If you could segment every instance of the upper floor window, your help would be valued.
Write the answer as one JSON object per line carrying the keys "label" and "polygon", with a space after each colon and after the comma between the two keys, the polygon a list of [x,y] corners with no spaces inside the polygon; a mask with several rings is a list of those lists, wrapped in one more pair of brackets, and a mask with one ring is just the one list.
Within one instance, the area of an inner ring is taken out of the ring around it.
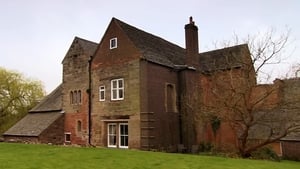
{"label": "upper floor window", "polygon": [[78,90],[77,93],[77,103],[81,103],[81,90]]}
{"label": "upper floor window", "polygon": [[120,79],[115,79],[111,81],[111,100],[123,100],[124,98],[124,79],[122,78]]}
{"label": "upper floor window", "polygon": [[105,101],[105,86],[100,86],[99,89],[99,101]]}
{"label": "upper floor window", "polygon": [[73,94],[74,96],[73,91],[70,91],[70,98],[69,98],[70,100],[70,104],[73,104]]}
{"label": "upper floor window", "polygon": [[76,90],[74,91],[70,91],[70,104],[80,104],[82,100],[81,97],[82,97],[81,94],[81,90]]}
{"label": "upper floor window", "polygon": [[176,92],[175,85],[173,84],[168,84],[166,85],[165,98],[166,112],[177,112],[176,101]]}
{"label": "upper floor window", "polygon": [[117,38],[114,38],[110,39],[110,49],[118,48],[117,47]]}

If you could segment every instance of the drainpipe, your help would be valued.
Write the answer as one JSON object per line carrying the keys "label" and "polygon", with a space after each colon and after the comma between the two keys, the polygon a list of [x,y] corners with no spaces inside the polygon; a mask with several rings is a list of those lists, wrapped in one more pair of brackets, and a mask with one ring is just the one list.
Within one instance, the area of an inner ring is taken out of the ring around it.
{"label": "drainpipe", "polygon": [[88,98],[88,144],[91,146],[93,146],[91,142],[91,133],[92,125],[91,114],[92,104],[91,106],[92,102],[92,94],[91,89],[92,85],[91,70],[92,57],[91,55],[88,61],[88,77],[89,75],[88,80],[89,78],[88,83],[89,83],[88,86],[87,92],[89,97]]}

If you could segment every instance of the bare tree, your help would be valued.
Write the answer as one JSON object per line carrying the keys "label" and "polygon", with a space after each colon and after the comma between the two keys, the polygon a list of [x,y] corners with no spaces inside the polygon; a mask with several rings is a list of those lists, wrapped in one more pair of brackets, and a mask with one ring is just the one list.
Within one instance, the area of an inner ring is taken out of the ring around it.
{"label": "bare tree", "polygon": [[257,78],[258,83],[264,83],[269,82],[272,73],[270,67],[274,67],[274,65],[278,65],[288,58],[293,51],[286,52],[287,46],[291,46],[292,41],[290,37],[291,33],[291,28],[286,28],[285,32],[279,33],[273,27],[264,32],[258,32],[255,34],[248,34],[246,37],[242,38],[234,32],[233,36],[231,40],[220,42],[215,42],[214,45],[217,48],[229,47],[230,46],[242,44],[248,44],[252,60],[252,64],[254,65],[255,71]]}
{"label": "bare tree", "polygon": [[[273,29],[261,36],[249,36],[242,41],[248,44],[252,61],[248,62],[244,59],[239,58],[231,52],[225,52],[222,57],[232,59],[224,59],[224,65],[227,65],[225,70],[221,70],[216,67],[213,71],[209,72],[207,76],[209,83],[207,92],[212,99],[202,102],[202,107],[213,117],[217,116],[224,123],[228,124],[234,132],[237,139],[237,147],[239,154],[243,157],[250,157],[252,152],[264,146],[279,140],[291,133],[300,131],[299,107],[300,96],[288,101],[284,97],[284,82],[277,81],[275,84],[259,85],[255,82],[255,78],[267,79],[271,76],[262,70],[267,65],[280,63],[283,57],[282,55],[289,41],[290,30],[280,35],[275,35]],[[242,40],[235,34],[234,43],[238,43]],[[235,66],[238,61],[239,67]],[[227,45],[230,43],[223,43]],[[229,60],[234,60],[233,62]]]}
{"label": "bare tree", "polygon": [[289,78],[299,78],[300,76],[300,63],[296,63],[291,66],[289,71],[287,72],[286,77]]}

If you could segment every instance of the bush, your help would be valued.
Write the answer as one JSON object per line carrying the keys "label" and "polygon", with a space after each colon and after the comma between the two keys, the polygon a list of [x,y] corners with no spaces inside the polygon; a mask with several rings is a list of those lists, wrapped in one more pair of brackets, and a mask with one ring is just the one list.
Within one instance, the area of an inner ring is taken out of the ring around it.
{"label": "bush", "polygon": [[208,143],[203,142],[201,143],[200,143],[199,147],[199,151],[202,152],[211,152],[213,149],[214,148],[213,144],[208,142]]}
{"label": "bush", "polygon": [[267,147],[264,147],[256,151],[251,153],[251,157],[255,159],[262,159],[267,160],[278,161],[278,162],[280,161],[280,157],[275,153],[277,152],[274,152],[271,148]]}

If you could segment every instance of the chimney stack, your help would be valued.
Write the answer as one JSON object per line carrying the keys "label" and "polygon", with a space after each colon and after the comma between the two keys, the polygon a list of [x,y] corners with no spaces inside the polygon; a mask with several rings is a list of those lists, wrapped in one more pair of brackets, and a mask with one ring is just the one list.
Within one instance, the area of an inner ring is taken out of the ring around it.
{"label": "chimney stack", "polygon": [[198,64],[198,60],[197,60],[199,52],[198,37],[198,28],[195,24],[192,17],[189,18],[189,23],[185,25],[185,31],[186,49],[186,57],[185,64],[193,66],[192,65]]}

